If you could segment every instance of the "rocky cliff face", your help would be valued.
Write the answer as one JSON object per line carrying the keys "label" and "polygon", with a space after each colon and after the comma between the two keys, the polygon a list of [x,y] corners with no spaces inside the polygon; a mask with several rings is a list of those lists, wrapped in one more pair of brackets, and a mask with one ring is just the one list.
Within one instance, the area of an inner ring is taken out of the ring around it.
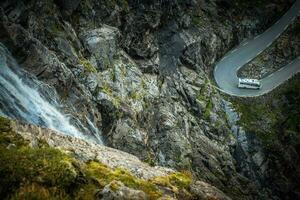
{"label": "rocky cliff face", "polygon": [[5,199],[101,199],[106,200],[113,199],[136,200],[147,199],[212,199],[229,200],[230,198],[216,188],[207,183],[199,181],[193,181],[190,174],[175,172],[174,170],[162,167],[152,167],[142,162],[136,157],[124,152],[97,144],[88,142],[69,136],[64,136],[54,131],[39,127],[5,119],[0,117],[0,165],[1,184],[0,189],[1,197]]}
{"label": "rocky cliff face", "polygon": [[[212,85],[210,78],[214,63],[229,49],[245,38],[261,32],[274,22],[291,5],[292,1],[225,1],[221,0],[207,1],[198,0],[176,1],[137,1],[131,0],[97,1],[89,0],[73,1],[63,0],[51,1],[42,0],[38,1],[5,1],[0,4],[0,41],[10,49],[23,67],[41,81],[55,88],[64,106],[64,112],[69,113],[84,124],[91,122],[98,128],[106,145],[132,154],[152,165],[159,165],[192,172],[196,178],[208,182],[223,191],[233,199],[246,199],[269,198],[274,195],[267,188],[262,193],[261,184],[263,178],[259,175],[247,176],[257,170],[256,164],[242,173],[240,169],[243,164],[236,161],[237,156],[242,158],[237,148],[241,146],[226,117],[226,109],[221,96]],[[254,180],[258,184],[251,184]]]}
{"label": "rocky cliff face", "polygon": [[[299,199],[299,180],[298,182],[299,172],[298,168],[299,162],[299,146],[300,142],[299,133],[299,105],[298,107],[300,96],[299,91],[299,74],[281,86],[276,90],[267,95],[254,99],[237,99],[233,100],[240,114],[241,119],[240,122],[249,133],[257,135],[261,143],[260,148],[263,148],[264,156],[256,156],[261,170],[255,170],[258,171],[262,171],[265,177],[264,184],[270,185],[274,192],[282,199]],[[254,142],[254,147],[257,146]]]}

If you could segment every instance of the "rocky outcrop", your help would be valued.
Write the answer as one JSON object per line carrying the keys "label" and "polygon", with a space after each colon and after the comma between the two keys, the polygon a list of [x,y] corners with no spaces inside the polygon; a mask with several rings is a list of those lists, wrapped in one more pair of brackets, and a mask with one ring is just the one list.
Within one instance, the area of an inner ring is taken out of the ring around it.
{"label": "rocky outcrop", "polygon": [[[299,74],[282,85],[276,90],[268,94],[258,98],[250,99],[235,99],[233,102],[239,113],[241,118],[239,124],[243,125],[249,136],[255,136],[261,144],[259,148],[263,151],[263,156],[257,152],[257,143],[251,146],[254,161],[259,165],[256,172],[262,171],[265,179],[262,184],[268,184],[272,185],[270,188],[275,195],[280,199],[299,199],[299,191],[298,187],[299,183],[297,180],[300,174],[297,167],[299,164],[299,156],[298,156],[300,139],[298,136],[299,130],[299,110],[296,102],[299,102],[300,96],[299,91]],[[251,141],[248,136],[243,144],[247,144],[247,141]],[[264,101],[264,105],[260,103]]]}
{"label": "rocky outcrop", "polygon": [[78,138],[67,136],[62,135],[55,132],[51,130],[42,128],[13,121],[11,123],[12,132],[13,131],[20,135],[26,140],[28,140],[31,147],[35,147],[41,140],[46,142],[51,146],[59,149],[73,155],[78,159],[82,161],[97,160],[106,165],[112,168],[121,167],[127,170],[139,178],[148,179],[155,176],[162,176],[168,174],[174,170],[160,167],[152,167],[142,162],[136,157],[130,154],[107,147],[93,143],[90,143]]}
{"label": "rocky outcrop", "polygon": [[[167,199],[173,197],[172,199],[210,199],[227,200],[231,199],[216,188],[205,182],[191,182],[191,179],[179,174],[176,175],[174,170],[167,168],[158,166],[154,167],[142,162],[136,157],[127,153],[97,144],[87,142],[81,139],[63,135],[51,130],[15,121],[8,120],[0,117],[0,151],[1,155],[8,151],[13,151],[19,148],[27,146],[35,150],[44,149],[44,163],[50,162],[46,156],[47,151],[52,151],[50,148],[58,149],[72,157],[73,161],[69,165],[69,170],[73,171],[73,176],[77,177],[77,187],[81,184],[87,184],[87,178],[91,173],[95,176],[93,181],[97,183],[97,178],[102,173],[107,173],[102,177],[101,181],[111,181],[100,190],[94,191],[83,191],[87,189],[83,185],[78,195],[83,192],[88,196],[94,195],[94,199],[101,199],[105,200],[116,199],[114,200],[151,199]],[[26,156],[26,151],[22,151],[23,155],[23,161],[26,162]],[[122,171],[109,172],[110,169],[120,170]],[[161,191],[155,195],[155,193],[158,187]],[[90,168],[83,169],[86,164]],[[135,188],[136,183],[141,190]],[[1,193],[4,185],[0,185]],[[39,191],[31,190],[32,194]],[[97,175],[97,167],[100,167],[99,171]],[[0,168],[0,175],[4,169]],[[1,157],[0,163],[5,159]],[[41,183],[46,185],[46,180]],[[110,176],[116,176],[111,180]],[[2,146],[6,147],[5,152]],[[62,162],[69,162],[68,159]],[[22,139],[26,142],[21,143]],[[132,175],[136,178],[131,177]]]}
{"label": "rocky outcrop", "polygon": [[[216,188],[210,186],[206,183],[205,182],[197,181],[194,185],[190,186],[192,187],[191,190],[198,195],[200,199],[210,199],[210,198],[222,200],[230,200],[230,198],[225,195],[224,194],[224,193],[220,191]],[[202,188],[202,190],[199,190],[199,188]]]}
{"label": "rocky outcrop", "polygon": [[233,104],[224,100],[224,105],[228,122],[232,131],[232,132],[237,140],[236,146],[234,149],[233,155],[236,161],[237,171],[245,176],[251,180],[255,181],[255,185],[259,185],[264,184],[265,180],[265,175],[267,167],[267,159],[264,151],[260,141],[255,134],[247,132],[243,129],[245,129],[240,122],[241,115],[235,109]]}
{"label": "rocky outcrop", "polygon": [[131,189],[125,186],[124,185],[123,183],[119,182],[111,182],[109,185],[105,186],[105,188],[98,194],[97,195],[97,199],[108,200],[116,200],[114,199],[123,200],[146,200],[147,198],[144,192],[136,190]]}
{"label": "rocky outcrop", "polygon": [[116,56],[118,50],[117,49],[119,46],[119,40],[120,34],[118,29],[110,26],[105,25],[98,29],[90,30],[85,32],[80,36],[83,44],[85,48],[89,53],[92,57],[88,59],[92,62],[97,66],[97,70],[103,70],[110,66],[113,60],[114,56]]}

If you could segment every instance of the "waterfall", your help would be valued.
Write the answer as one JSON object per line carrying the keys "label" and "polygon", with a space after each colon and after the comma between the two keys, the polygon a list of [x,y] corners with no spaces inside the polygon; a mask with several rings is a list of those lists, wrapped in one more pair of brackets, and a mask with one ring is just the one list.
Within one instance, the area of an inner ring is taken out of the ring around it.
{"label": "waterfall", "polygon": [[[70,123],[70,119],[68,117],[58,110],[59,105],[58,105],[57,101],[48,99],[55,94],[51,94],[45,95],[38,91],[39,85],[45,85],[33,77],[23,71],[4,45],[0,43],[0,115],[48,128],[59,132],[68,135],[88,140],[92,139],[83,134],[74,126]],[[98,135],[98,143],[102,143]],[[92,129],[96,129],[93,125]]]}

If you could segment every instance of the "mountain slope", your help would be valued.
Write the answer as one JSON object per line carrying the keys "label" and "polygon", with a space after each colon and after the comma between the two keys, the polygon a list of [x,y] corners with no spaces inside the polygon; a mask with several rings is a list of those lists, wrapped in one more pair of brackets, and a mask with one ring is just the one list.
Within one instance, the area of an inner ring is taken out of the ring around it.
{"label": "mountain slope", "polygon": [[[264,179],[256,163],[251,161],[244,173],[240,173],[237,159],[248,153],[239,149],[241,142],[234,134],[226,116],[223,98],[211,85],[210,76],[215,62],[226,52],[246,37],[250,37],[263,31],[288,9],[293,1],[226,1],[220,0],[208,1],[135,1],[131,0],[99,1],[90,0],[80,1],[27,1],[5,1],[0,3],[0,40],[12,53],[22,68],[56,91],[63,112],[71,115],[73,124],[85,135],[91,135],[90,121],[99,131],[97,135],[102,137],[106,145],[132,154],[152,165],[159,165],[192,172],[195,178],[210,183],[234,199],[255,199],[273,196],[272,191],[267,189],[260,193]],[[86,130],[79,126],[76,120],[90,129]]]}

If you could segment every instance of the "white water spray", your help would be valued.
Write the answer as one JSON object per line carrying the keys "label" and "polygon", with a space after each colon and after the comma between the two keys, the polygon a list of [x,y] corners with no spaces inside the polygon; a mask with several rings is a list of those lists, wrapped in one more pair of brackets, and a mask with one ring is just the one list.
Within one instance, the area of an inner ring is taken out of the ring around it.
{"label": "white water spray", "polygon": [[20,68],[5,46],[0,43],[0,114],[10,118],[19,120],[49,128],[68,135],[77,137],[87,139],[79,130],[70,123],[70,119],[61,113],[57,108],[44,98],[36,88],[32,88],[32,86],[39,82],[30,78],[26,77],[24,73]]}

